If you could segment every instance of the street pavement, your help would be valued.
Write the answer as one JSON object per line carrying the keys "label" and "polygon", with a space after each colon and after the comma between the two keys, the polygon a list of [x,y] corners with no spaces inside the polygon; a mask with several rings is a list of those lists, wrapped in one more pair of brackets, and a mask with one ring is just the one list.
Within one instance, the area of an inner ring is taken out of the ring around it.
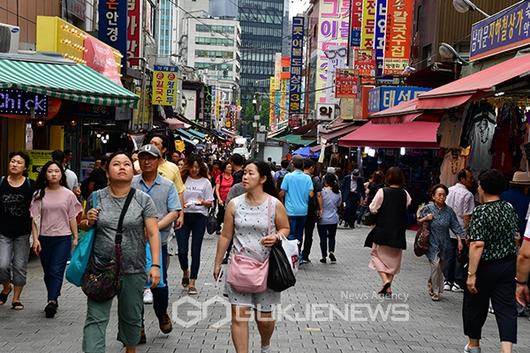
{"label": "street pavement", "polygon": [[[381,287],[376,273],[368,268],[369,250],[363,247],[367,226],[353,230],[339,229],[337,237],[337,264],[321,264],[317,230],[310,264],[303,265],[298,273],[296,286],[283,293],[281,307],[277,308],[278,319],[272,343],[272,352],[292,352],[301,353],[324,352],[462,352],[466,339],[463,334],[461,314],[462,293],[444,293],[440,302],[432,302],[426,288],[429,266],[426,259],[415,257],[412,252],[413,232],[408,233],[409,249],[405,252],[402,269],[393,284],[394,298],[382,299],[375,294]],[[174,307],[173,316],[176,321],[172,334],[166,335],[159,332],[156,318],[150,305],[146,305],[146,322],[147,344],[139,347],[138,352],[160,353],[164,352],[211,353],[235,352],[231,343],[229,325],[226,321],[226,305],[222,303],[222,285],[215,286],[211,273],[217,237],[206,235],[203,246],[202,261],[198,282],[199,296],[190,299],[180,286],[181,274],[176,257],[172,257],[170,268],[170,306]],[[43,311],[46,295],[39,261],[34,259],[29,266],[29,279],[22,298],[26,310],[19,312],[10,309],[10,301],[0,309],[0,353],[16,352],[20,353],[41,352],[46,353],[81,352],[82,332],[86,311],[86,299],[80,289],[65,283],[59,302],[60,307],[56,319],[45,319]],[[494,316],[490,314],[483,331],[482,352],[499,352],[499,340]],[[530,352],[530,323],[527,318],[519,318],[518,343],[514,352]],[[123,346],[116,340],[117,328],[116,303],[114,304],[107,334],[107,352],[121,352]],[[251,352],[260,352],[259,336],[255,323],[250,323]]]}

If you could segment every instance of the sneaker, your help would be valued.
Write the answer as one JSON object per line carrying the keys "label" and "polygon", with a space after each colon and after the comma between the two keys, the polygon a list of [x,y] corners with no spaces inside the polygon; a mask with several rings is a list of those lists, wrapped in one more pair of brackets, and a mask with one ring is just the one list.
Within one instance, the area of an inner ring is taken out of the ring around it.
{"label": "sneaker", "polygon": [[54,318],[54,315],[55,317],[57,311],[58,305],[56,302],[52,301],[51,301],[46,305],[45,310],[44,308],[46,318]]}
{"label": "sneaker", "polygon": [[303,259],[300,261],[300,265],[307,264],[307,263],[311,263],[312,262],[308,259]]}
{"label": "sneaker", "polygon": [[479,347],[469,347],[466,343],[466,346],[464,348],[464,353],[481,353],[481,348]]}
{"label": "sneaker", "polygon": [[330,252],[329,254],[329,258],[331,263],[336,263],[336,258],[334,254],[335,253]]}
{"label": "sneaker", "polygon": [[443,286],[444,291],[451,291],[452,285],[450,282],[446,281],[444,281],[444,288]]}
{"label": "sneaker", "polygon": [[144,304],[153,304],[153,295],[150,289],[145,289],[144,292],[143,296],[143,300]]}
{"label": "sneaker", "polygon": [[326,264],[325,263],[327,262],[326,259],[327,258],[322,258],[321,260],[320,258],[320,263]]}
{"label": "sneaker", "polygon": [[188,295],[196,295],[198,294],[198,290],[195,288],[197,287],[189,286],[188,291]]}
{"label": "sneaker", "polygon": [[[452,292],[461,293],[465,291],[456,283],[455,282],[451,288],[451,289]],[[445,290],[445,285],[444,288]]]}
{"label": "sneaker", "polygon": [[172,322],[170,316],[166,313],[165,313],[159,321],[159,327],[161,331],[165,334],[169,334],[172,330]]}

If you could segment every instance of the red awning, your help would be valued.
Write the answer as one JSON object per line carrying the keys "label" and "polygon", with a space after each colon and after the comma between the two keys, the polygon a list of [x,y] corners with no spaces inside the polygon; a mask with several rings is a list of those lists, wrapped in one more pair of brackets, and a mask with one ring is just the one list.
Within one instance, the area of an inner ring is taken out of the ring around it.
{"label": "red awning", "polygon": [[416,106],[420,109],[429,110],[440,110],[452,108],[459,106],[465,103],[470,100],[473,96],[473,94],[464,94],[466,95],[451,96],[437,97],[428,99],[424,99],[420,98]]}
{"label": "red awning", "polygon": [[337,129],[333,129],[327,132],[322,132],[320,133],[320,137],[325,139],[329,141],[338,137],[341,137],[356,130],[361,126],[359,125],[349,125],[351,126],[347,126]]}
{"label": "red awning", "polygon": [[382,111],[374,113],[369,115],[369,118],[376,118],[381,117],[392,116],[415,113],[421,111],[417,107],[418,99],[416,98],[408,101],[404,101],[393,107],[391,107]]}
{"label": "red awning", "polygon": [[346,147],[360,147],[364,146],[382,148],[399,148],[403,147],[410,148],[433,149],[439,148],[436,138],[437,131],[439,126],[438,122],[415,121],[401,124],[375,124],[371,122],[364,125],[355,131],[339,139],[339,145]]}
{"label": "red awning", "polygon": [[498,64],[464,77],[452,82],[429,91],[420,94],[418,97],[420,101],[435,98],[472,95],[481,91],[493,91],[497,85],[501,84],[514,78],[521,77],[530,72],[530,55],[524,55],[510,59]]}

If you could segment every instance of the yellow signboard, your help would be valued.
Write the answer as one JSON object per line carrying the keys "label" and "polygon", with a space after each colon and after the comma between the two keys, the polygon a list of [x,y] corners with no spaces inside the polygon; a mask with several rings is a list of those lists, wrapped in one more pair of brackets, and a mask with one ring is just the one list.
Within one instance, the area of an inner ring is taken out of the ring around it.
{"label": "yellow signboard", "polygon": [[269,122],[269,127],[271,127],[275,126],[275,88],[276,86],[274,77],[270,77],[269,97],[270,101]]}
{"label": "yellow signboard", "polygon": [[154,67],[152,87],[152,105],[173,106],[176,104],[177,92],[177,67],[171,66],[161,66],[155,65]]}
{"label": "yellow signboard", "polygon": [[30,162],[28,172],[29,179],[36,180],[42,168],[46,163],[52,159],[51,157],[52,151],[48,150],[30,150],[26,152],[30,158]]}

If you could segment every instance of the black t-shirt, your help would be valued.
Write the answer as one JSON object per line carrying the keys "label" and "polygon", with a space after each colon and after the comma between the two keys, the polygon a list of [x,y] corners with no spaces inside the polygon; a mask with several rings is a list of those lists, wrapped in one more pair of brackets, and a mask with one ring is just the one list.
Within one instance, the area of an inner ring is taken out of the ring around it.
{"label": "black t-shirt", "polygon": [[322,192],[322,185],[319,178],[315,176],[312,176],[313,189],[313,193],[314,193],[313,197],[309,197],[308,208],[308,214],[311,213],[316,212],[319,208],[317,196],[317,193]]}
{"label": "black t-shirt", "polygon": [[242,169],[238,171],[233,173],[233,183],[232,185],[243,182],[242,181],[243,175],[244,173]]}
{"label": "black t-shirt", "polygon": [[30,207],[32,196],[32,183],[28,179],[19,187],[12,187],[7,180],[7,177],[2,177],[0,181],[0,234],[11,238],[19,236],[31,234],[31,221],[29,209]]}
{"label": "black t-shirt", "polygon": [[95,168],[91,173],[89,177],[94,184],[94,188],[93,191],[96,191],[104,188],[107,186],[108,182],[105,170],[101,168]]}

